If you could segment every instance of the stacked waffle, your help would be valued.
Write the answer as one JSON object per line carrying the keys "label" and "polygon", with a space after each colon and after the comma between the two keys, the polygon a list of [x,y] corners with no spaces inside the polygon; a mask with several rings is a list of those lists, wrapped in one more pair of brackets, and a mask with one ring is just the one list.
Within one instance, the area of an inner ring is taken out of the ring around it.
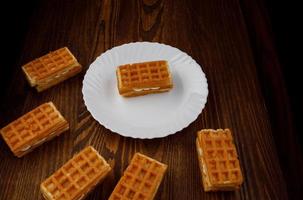
{"label": "stacked waffle", "polygon": [[167,61],[162,60],[158,61],[155,61],[139,63],[122,65],[118,67],[116,72],[117,76],[118,88],[119,92],[122,96],[129,97],[137,96],[142,95],[153,93],[165,92],[170,90],[173,86],[171,74],[168,67]]}
{"label": "stacked waffle", "polygon": [[243,178],[239,162],[237,153],[230,130],[228,129],[223,130],[221,129],[216,130],[206,129],[198,132],[198,136],[196,140],[196,143],[198,155],[204,189],[206,191],[229,190],[233,190],[239,188],[243,181]]}
{"label": "stacked waffle", "polygon": [[81,66],[73,55],[68,49],[69,48],[65,47],[49,53],[26,64],[22,68],[30,85],[36,88],[39,92],[44,90],[61,82],[71,77],[80,72],[82,68]]}
{"label": "stacked waffle", "polygon": [[168,166],[166,165],[146,156],[139,153],[136,153],[124,173],[108,200],[120,200],[137,199],[152,200],[154,197],[162,180]]}
{"label": "stacked waffle", "polygon": [[93,147],[89,146],[77,154],[59,169],[42,183],[41,182],[40,188],[43,195],[47,200],[76,200],[84,198],[98,183],[102,182],[112,168],[108,164],[104,159]]}
{"label": "stacked waffle", "polygon": [[20,157],[24,155],[43,143],[47,141],[69,129],[69,125],[68,123],[56,108],[52,102],[48,102],[43,104],[14,121],[9,124],[0,130],[2,136],[12,151],[16,156]]}

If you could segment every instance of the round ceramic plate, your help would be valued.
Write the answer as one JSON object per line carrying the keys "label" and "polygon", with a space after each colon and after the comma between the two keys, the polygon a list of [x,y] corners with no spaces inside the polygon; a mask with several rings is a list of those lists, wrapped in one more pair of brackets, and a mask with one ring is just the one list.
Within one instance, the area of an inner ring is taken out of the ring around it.
{"label": "round ceramic plate", "polygon": [[[186,127],[198,117],[204,107],[207,100],[208,90],[206,77],[198,63],[188,55],[176,48],[164,44],[145,42],[138,42],[121,45],[113,48],[100,55],[89,67],[84,78],[82,91],[85,104],[88,110],[99,123],[112,131],[124,136],[136,138],[154,138],[163,137],[177,132]],[[116,71],[117,66],[124,64],[149,61],[155,60],[167,60],[172,74],[173,82],[173,89],[168,92],[128,98],[120,96],[117,88]]]}

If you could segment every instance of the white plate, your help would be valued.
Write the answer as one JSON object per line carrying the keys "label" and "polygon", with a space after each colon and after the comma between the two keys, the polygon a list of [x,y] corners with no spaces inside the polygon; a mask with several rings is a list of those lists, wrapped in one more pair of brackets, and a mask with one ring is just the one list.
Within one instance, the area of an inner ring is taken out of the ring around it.
{"label": "white plate", "polygon": [[[177,132],[186,127],[198,117],[204,107],[207,100],[208,90],[206,77],[201,68],[190,56],[176,48],[164,44],[145,42],[136,42],[115,47],[102,54],[91,64],[84,78],[82,91],[85,104],[88,110],[99,123],[112,131],[124,136],[136,138],[154,138],[163,137]],[[124,64],[147,61],[152,61],[155,60],[167,60],[172,74],[174,87],[170,92],[127,98],[120,96],[118,92],[115,71],[117,66]]]}

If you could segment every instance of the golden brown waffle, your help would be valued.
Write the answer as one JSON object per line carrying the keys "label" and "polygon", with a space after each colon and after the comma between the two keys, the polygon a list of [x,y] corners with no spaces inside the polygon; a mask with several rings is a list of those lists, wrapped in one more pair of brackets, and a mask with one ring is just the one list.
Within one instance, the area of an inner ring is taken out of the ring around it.
{"label": "golden brown waffle", "polygon": [[36,87],[36,89],[40,92],[69,78],[80,72],[82,68],[76,59],[66,46],[57,50],[49,53],[26,64],[22,68],[25,74],[27,79],[32,87]]}
{"label": "golden brown waffle", "polygon": [[45,199],[50,200],[78,200],[83,198],[99,183],[104,179],[111,169],[109,165],[101,155],[92,147],[88,146],[76,155],[60,168],[52,175],[43,182],[41,183],[40,188],[43,195]]}
{"label": "golden brown waffle", "polygon": [[164,174],[165,174],[168,165],[166,165],[146,156],[139,153],[136,153],[131,161],[131,162],[125,171],[123,175],[108,200],[131,200],[129,199],[136,200],[152,200],[154,197],[162,180]]}
{"label": "golden brown waffle", "polygon": [[0,130],[2,136],[12,151],[16,156],[20,157],[24,155],[43,143],[49,140],[65,131],[69,129],[68,123],[56,108],[52,102],[48,102],[43,104],[31,111],[14,121],[9,124]]}
{"label": "golden brown waffle", "polygon": [[165,92],[170,90],[173,86],[171,74],[168,67],[167,61],[161,60],[159,61],[155,61],[139,63],[122,65],[118,67],[116,72],[117,76],[118,86],[119,93],[123,96],[128,97],[143,95],[153,93]]}
{"label": "golden brown waffle", "polygon": [[205,129],[198,132],[198,136],[196,142],[199,161],[200,168],[202,176],[203,185],[205,191],[229,190],[233,190],[239,188],[243,181],[243,178],[241,170],[235,145],[234,146],[233,138],[229,129],[221,130],[223,129],[213,130],[209,129]]}

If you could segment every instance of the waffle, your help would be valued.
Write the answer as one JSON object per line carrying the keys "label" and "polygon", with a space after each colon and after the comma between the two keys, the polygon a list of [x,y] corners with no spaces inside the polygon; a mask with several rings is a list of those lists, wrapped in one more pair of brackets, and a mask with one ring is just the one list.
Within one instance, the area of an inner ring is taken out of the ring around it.
{"label": "waffle", "polygon": [[78,200],[84,198],[98,183],[102,182],[112,168],[109,165],[102,156],[101,157],[93,147],[89,146],[77,154],[43,182],[41,183],[40,188],[43,195],[45,199],[50,200]]}
{"label": "waffle", "polygon": [[172,78],[171,74],[168,67],[167,61],[162,60],[158,61],[155,61],[139,63],[122,65],[118,67],[116,72],[117,76],[118,88],[120,94],[125,97],[130,97],[149,94],[152,93],[157,93],[169,91],[173,87]]}
{"label": "waffle", "polygon": [[39,92],[49,88],[71,77],[80,72],[82,68],[76,59],[66,46],[57,50],[49,53],[26,64],[22,68],[30,85],[36,88]]}
{"label": "waffle", "polygon": [[43,104],[14,121],[9,124],[0,130],[0,132],[5,141],[8,145],[12,152],[18,157],[20,157],[31,151],[38,146],[47,141],[69,129],[68,123],[56,108],[52,102],[48,102]]}
{"label": "waffle", "polygon": [[223,129],[213,130],[209,129],[205,129],[198,132],[198,136],[196,142],[199,161],[200,169],[201,170],[203,186],[205,191],[215,191],[220,190],[224,191],[229,190],[234,190],[239,188],[243,181],[243,178],[239,162],[237,153],[236,148],[233,142],[233,138],[229,129],[221,130]]}
{"label": "waffle", "polygon": [[116,186],[114,190],[108,200],[152,200],[154,197],[162,180],[164,174],[165,174],[168,165],[166,165],[146,156],[139,153],[136,153],[131,161],[130,165],[128,166],[123,175]]}

